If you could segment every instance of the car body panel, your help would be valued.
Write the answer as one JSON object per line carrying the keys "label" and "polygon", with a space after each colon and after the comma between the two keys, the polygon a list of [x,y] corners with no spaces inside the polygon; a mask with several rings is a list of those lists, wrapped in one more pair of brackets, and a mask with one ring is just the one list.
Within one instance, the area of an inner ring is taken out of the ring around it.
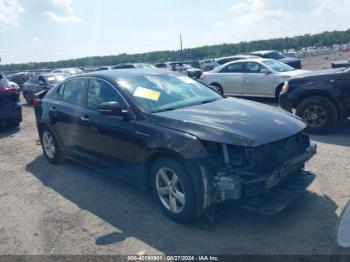
{"label": "car body panel", "polygon": [[202,140],[236,145],[249,146],[257,146],[286,138],[300,132],[305,128],[305,124],[298,118],[292,115],[288,115],[277,109],[257,103],[248,101],[241,99],[228,98],[211,103],[165,112],[154,114],[152,118],[154,122],[160,125],[191,134]]}

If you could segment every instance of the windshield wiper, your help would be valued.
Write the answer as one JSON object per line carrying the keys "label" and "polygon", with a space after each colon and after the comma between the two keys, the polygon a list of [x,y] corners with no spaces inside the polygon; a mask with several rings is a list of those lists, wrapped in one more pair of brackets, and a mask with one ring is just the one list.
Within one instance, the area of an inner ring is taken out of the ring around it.
{"label": "windshield wiper", "polygon": [[210,99],[202,101],[201,102],[200,104],[204,104],[214,102],[218,100],[219,99]]}
{"label": "windshield wiper", "polygon": [[167,108],[163,109],[152,111],[152,113],[158,113],[163,112],[176,110],[176,108]]}

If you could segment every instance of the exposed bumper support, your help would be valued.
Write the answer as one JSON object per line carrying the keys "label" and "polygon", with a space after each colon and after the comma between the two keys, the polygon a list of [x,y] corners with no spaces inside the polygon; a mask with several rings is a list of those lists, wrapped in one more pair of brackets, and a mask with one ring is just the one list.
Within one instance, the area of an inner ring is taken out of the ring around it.
{"label": "exposed bumper support", "polygon": [[285,208],[303,193],[304,193],[306,188],[312,183],[315,178],[315,175],[309,172],[302,172],[302,174],[295,175],[287,178],[280,184],[267,193],[266,194],[248,198],[244,200],[244,208],[261,214],[270,215],[279,212]]}

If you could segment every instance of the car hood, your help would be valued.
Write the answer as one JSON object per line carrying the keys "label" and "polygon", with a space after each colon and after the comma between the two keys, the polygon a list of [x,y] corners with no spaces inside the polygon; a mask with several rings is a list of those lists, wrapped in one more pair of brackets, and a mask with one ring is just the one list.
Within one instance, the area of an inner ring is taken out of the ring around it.
{"label": "car hood", "polygon": [[290,57],[286,57],[278,60],[284,63],[289,63],[298,62],[299,60],[300,59]]}
{"label": "car hood", "polygon": [[202,140],[228,144],[246,146],[257,146],[281,140],[304,130],[306,126],[299,118],[294,116],[279,109],[258,103],[236,98],[228,98],[209,103],[176,110],[152,114],[152,119],[155,124],[191,134]]}
{"label": "car hood", "polygon": [[295,70],[291,71],[278,73],[282,76],[291,77],[293,77],[306,74],[310,72],[311,71],[305,70]]}
{"label": "car hood", "polygon": [[339,74],[344,73],[344,69],[340,69],[342,68],[338,69],[323,70],[317,71],[310,71],[304,74],[302,74],[291,79],[291,80],[296,79],[302,79],[312,77],[316,77],[333,76]]}

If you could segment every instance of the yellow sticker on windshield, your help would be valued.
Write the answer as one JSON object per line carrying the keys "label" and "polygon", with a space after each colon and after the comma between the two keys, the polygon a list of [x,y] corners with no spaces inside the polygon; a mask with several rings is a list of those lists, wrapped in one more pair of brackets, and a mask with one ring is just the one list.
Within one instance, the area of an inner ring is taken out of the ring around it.
{"label": "yellow sticker on windshield", "polygon": [[155,101],[158,101],[160,97],[160,92],[145,88],[141,87],[137,87],[136,92],[135,90],[134,95],[135,97],[139,97]]}

